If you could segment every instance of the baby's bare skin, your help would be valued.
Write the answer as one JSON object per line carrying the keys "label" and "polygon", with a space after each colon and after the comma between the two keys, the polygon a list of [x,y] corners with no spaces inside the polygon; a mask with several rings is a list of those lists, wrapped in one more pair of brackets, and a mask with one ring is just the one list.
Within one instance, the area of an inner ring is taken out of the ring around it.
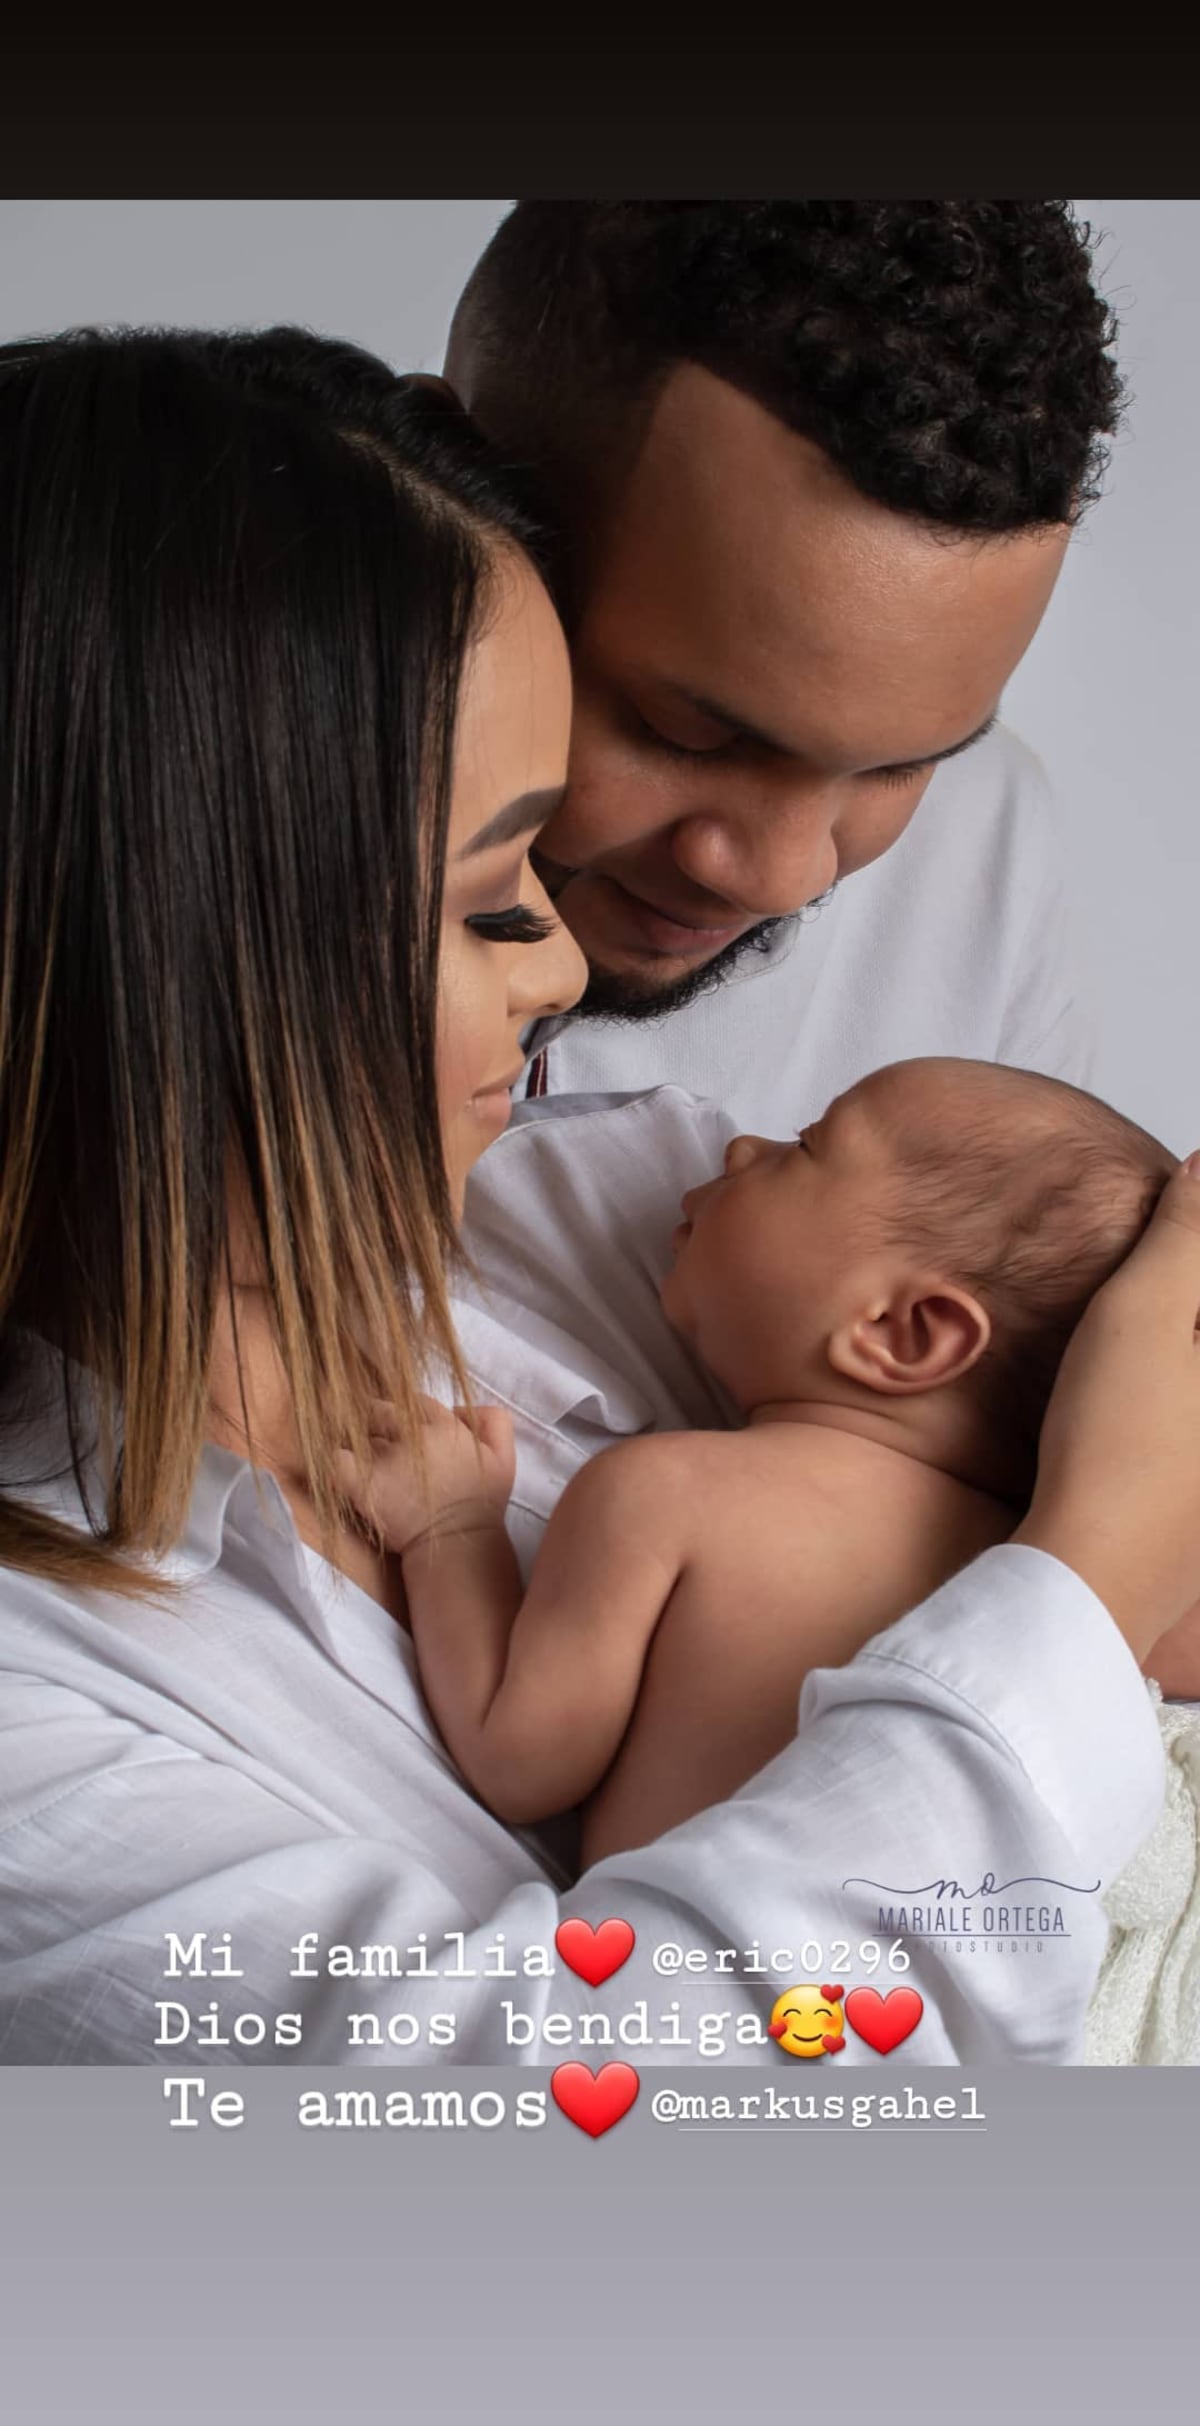
{"label": "baby's bare skin", "polygon": [[[444,1518],[402,1554],[412,1628],[425,1688],[450,1750],[475,1788],[501,1817],[520,1823],[584,1802],[584,1862],[652,1838],[744,1784],[794,1736],[799,1688],[812,1666],[841,1663],[978,1553],[1011,1532],[1014,1511],[906,1453],[811,1420],[757,1421],[736,1434],[676,1433],[637,1439],[601,1454],[577,1476],[554,1511],[525,1598],[502,1524],[501,1477],[490,1501],[474,1484],[455,1501],[443,1487]],[[373,1511],[395,1538],[411,1521],[389,1498],[389,1460],[376,1469]],[[402,1489],[403,1464],[390,1467]]]}
{"label": "baby's bare skin", "polygon": [[659,1468],[663,1509],[678,1548],[678,1576],[652,1637],[631,1722],[615,1761],[584,1810],[584,1861],[654,1837],[745,1784],[794,1738],[799,1690],[810,1668],[841,1664],[971,1559],[1012,1531],[1013,1511],[905,1454],[815,1423],[760,1422],[736,1434],[696,1434],[635,1444]]}

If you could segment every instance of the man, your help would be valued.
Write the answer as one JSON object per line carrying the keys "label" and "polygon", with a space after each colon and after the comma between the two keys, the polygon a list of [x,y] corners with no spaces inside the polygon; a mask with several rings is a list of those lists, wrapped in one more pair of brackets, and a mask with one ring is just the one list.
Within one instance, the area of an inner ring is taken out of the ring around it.
{"label": "man", "polygon": [[636,1088],[671,1078],[715,1100],[744,1127],[793,1127],[879,1062],[946,1050],[1086,1078],[1088,1037],[1072,979],[1044,784],[1033,758],[995,722],[1004,684],[1037,630],[1078,518],[1095,493],[1120,401],[1109,312],[1092,285],[1087,236],[1061,202],[518,203],[477,266],[454,319],[446,375],[476,416],[526,473],[560,537],[560,591],[573,642],[577,709],[568,799],[542,837],[543,871],[593,970],[582,1018],[535,1038],[529,1093]]}
{"label": "man", "polygon": [[[539,870],[590,961],[581,1013],[535,1030],[523,1112],[475,1178],[468,1239],[489,1294],[463,1300],[459,1322],[480,1390],[515,1409],[519,1456],[511,1529],[527,1564],[562,1485],[580,1461],[626,1431],[722,1421],[722,1410],[663,1322],[656,1293],[681,1189],[713,1173],[734,1126],[786,1134],[877,1064],[914,1054],[958,1052],[1087,1080],[1090,1036],[1074,984],[1046,787],[1034,759],[996,720],[1004,685],[1037,629],[1079,517],[1094,497],[1121,401],[1109,313],[1091,283],[1088,240],[1061,202],[521,203],[500,227],[459,303],[446,366],[450,383],[529,481],[556,538],[558,587],[572,642],[576,697],[568,797],[540,838]],[[1088,2046],[1094,2061],[1179,2061],[1162,1967],[1180,1959],[1172,1929],[1149,1954],[1137,1920],[1158,1892],[1169,1813],[1113,1908],[1126,1933],[1110,1952]],[[999,1662],[1035,1735],[1056,1699],[1032,1660],[1017,1674]],[[1186,1693],[1192,1631],[1181,1627],[1150,1664],[1169,1690]],[[1074,1708],[1086,1737],[1098,1709],[1089,1665]],[[645,1095],[666,1080],[711,1100],[705,1111],[675,1092]],[[1182,1753],[1164,1723],[1176,1805]],[[990,1651],[972,1687],[992,1706]],[[1044,1579],[1062,1623],[1064,1579]],[[559,1118],[600,1095],[610,1109]]]}

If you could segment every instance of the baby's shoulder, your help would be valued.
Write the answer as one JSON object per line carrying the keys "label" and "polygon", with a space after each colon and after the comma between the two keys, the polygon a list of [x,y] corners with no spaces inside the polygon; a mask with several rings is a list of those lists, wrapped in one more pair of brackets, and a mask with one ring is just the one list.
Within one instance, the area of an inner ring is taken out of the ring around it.
{"label": "baby's shoulder", "polygon": [[684,1430],[641,1433],[605,1448],[580,1471],[571,1484],[572,1494],[661,1508],[680,1499],[713,1524],[726,1521],[731,1506],[824,1510],[828,1514],[870,1509],[914,1488],[913,1462],[841,1431],[817,1425],[782,1422],[747,1426],[734,1430]]}
{"label": "baby's shoulder", "polygon": [[592,1460],[571,1486],[574,1493],[584,1484],[591,1496],[663,1513],[671,1506],[685,1506],[701,1524],[723,1524],[732,1507],[776,1506],[782,1492],[791,1506],[810,1499],[829,1508],[870,1494],[870,1483],[854,1453],[857,1445],[841,1435],[820,1433],[812,1427],[784,1424],[728,1430],[685,1430],[644,1433],[612,1445]]}
{"label": "baby's shoulder", "polygon": [[728,1437],[732,1453],[721,1476],[714,1464],[694,1500],[702,1530],[695,1547],[708,1559],[766,1570],[800,1556],[808,1590],[833,1604],[845,1595],[854,1604],[915,1605],[952,1573],[1012,1531],[1012,1511],[931,1465],[892,1447],[831,1426],[782,1422],[755,1425]]}
{"label": "baby's shoulder", "polygon": [[820,1490],[857,1492],[871,1487],[877,1454],[875,1445],[834,1427],[808,1421],[764,1420],[721,1434],[694,1434],[686,1437],[713,1445],[712,1468],[751,1485],[760,1476],[765,1486],[774,1487],[783,1472],[798,1487],[809,1485]]}
{"label": "baby's shoulder", "polygon": [[586,1488],[590,1495],[626,1498],[678,1493],[731,1469],[725,1445],[741,1435],[683,1429],[645,1432],[617,1441],[594,1456],[576,1475],[570,1487],[573,1495]]}
{"label": "baby's shoulder", "polygon": [[785,1540],[805,1540],[811,1557],[824,1550],[835,1560],[857,1555],[863,1543],[887,1534],[897,1539],[941,1521],[960,1486],[893,1449],[837,1428],[816,1423],[781,1421],[753,1424],[735,1432],[662,1436],[676,1443],[671,1461],[662,1460],[663,1483],[670,1474],[690,1500],[694,1525],[707,1541],[715,1538],[748,1553],[757,1541],[766,1557]]}

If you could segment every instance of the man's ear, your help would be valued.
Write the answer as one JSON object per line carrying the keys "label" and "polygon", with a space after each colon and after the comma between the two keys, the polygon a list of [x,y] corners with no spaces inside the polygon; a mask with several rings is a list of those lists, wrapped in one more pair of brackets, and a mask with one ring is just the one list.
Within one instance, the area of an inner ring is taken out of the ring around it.
{"label": "man's ear", "polygon": [[940,1281],[916,1281],[899,1286],[887,1301],[878,1301],[835,1331],[826,1348],[831,1367],[844,1377],[882,1394],[908,1395],[941,1387],[959,1379],[977,1363],[989,1344],[992,1326],[984,1308],[969,1291]]}

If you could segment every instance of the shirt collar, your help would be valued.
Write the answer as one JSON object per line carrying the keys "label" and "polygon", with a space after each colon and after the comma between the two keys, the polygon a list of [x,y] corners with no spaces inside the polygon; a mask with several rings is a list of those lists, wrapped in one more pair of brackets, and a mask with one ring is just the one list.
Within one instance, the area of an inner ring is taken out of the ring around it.
{"label": "shirt collar", "polygon": [[202,1449],[183,1533],[170,1551],[155,1562],[156,1570],[175,1581],[192,1580],[212,1572],[222,1559],[227,1519],[234,1501],[256,1500],[269,1527],[299,1540],[286,1498],[275,1477],[228,1450],[207,1442]]}
{"label": "shirt collar", "polygon": [[[653,1428],[654,1408],[637,1388],[585,1342],[571,1337],[556,1324],[490,1286],[469,1297],[465,1278],[451,1303],[456,1333],[472,1378],[487,1399],[500,1401],[550,1431],[572,1416],[614,1434],[630,1434]],[[434,1393],[447,1395],[448,1376],[434,1374]]]}

